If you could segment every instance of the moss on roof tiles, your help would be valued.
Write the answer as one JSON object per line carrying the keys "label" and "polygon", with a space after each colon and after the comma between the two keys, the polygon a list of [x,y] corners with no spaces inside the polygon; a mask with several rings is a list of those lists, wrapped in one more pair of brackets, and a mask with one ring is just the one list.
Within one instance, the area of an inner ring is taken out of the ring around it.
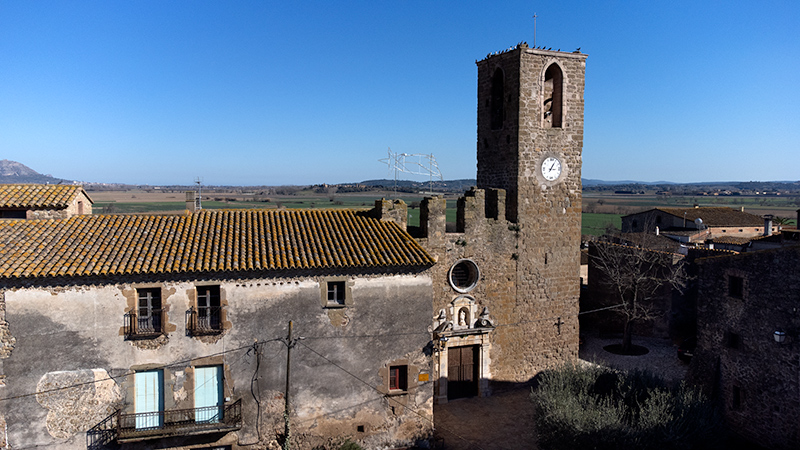
{"label": "moss on roof tiles", "polygon": [[202,211],[191,215],[161,216],[84,215],[60,220],[0,221],[0,278],[142,274],[148,273],[200,272],[369,267],[424,266],[433,264],[433,260],[414,239],[394,223],[381,221],[351,210],[261,210],[223,211]]}
{"label": "moss on roof tiles", "polygon": [[700,217],[707,226],[743,226],[754,227],[763,226],[764,220],[759,216],[727,207],[688,207],[684,208],[660,207],[655,209],[680,218],[684,218],[684,212],[686,220],[691,222]]}
{"label": "moss on roof tiles", "polygon": [[0,187],[0,208],[24,208],[29,209],[52,208],[59,209],[66,208],[81,191],[89,198],[81,186],[77,185],[51,185],[29,184],[2,184]]}

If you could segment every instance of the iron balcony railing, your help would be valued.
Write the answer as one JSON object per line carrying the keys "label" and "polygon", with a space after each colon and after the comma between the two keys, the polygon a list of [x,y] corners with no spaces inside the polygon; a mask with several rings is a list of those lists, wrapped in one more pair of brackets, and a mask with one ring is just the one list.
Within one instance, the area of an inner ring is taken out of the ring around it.
{"label": "iron balcony railing", "polygon": [[222,307],[193,307],[186,311],[186,331],[187,335],[200,335],[217,334],[222,332],[222,323],[221,319]]}
{"label": "iron balcony railing", "polygon": [[100,450],[113,443],[133,442],[143,440],[174,436],[183,436],[234,431],[240,429],[242,421],[241,410],[241,398],[234,402],[217,406],[130,414],[124,414],[118,411],[109,416],[87,432],[87,450]]}
{"label": "iron balcony railing", "polygon": [[138,315],[135,308],[124,315],[124,331],[126,339],[135,339],[156,337],[163,334],[164,310],[160,309],[155,309],[149,310],[150,314],[146,316]]}

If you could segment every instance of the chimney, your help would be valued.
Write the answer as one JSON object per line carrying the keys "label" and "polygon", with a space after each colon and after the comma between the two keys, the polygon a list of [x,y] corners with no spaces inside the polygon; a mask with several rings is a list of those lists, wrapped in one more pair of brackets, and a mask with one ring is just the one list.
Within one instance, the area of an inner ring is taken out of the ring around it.
{"label": "chimney", "polygon": [[185,191],[185,209],[191,212],[197,212],[197,198],[196,191]]}
{"label": "chimney", "polygon": [[764,236],[768,236],[772,235],[772,222],[773,216],[774,215],[768,214],[764,216],[764,230],[763,234]]}

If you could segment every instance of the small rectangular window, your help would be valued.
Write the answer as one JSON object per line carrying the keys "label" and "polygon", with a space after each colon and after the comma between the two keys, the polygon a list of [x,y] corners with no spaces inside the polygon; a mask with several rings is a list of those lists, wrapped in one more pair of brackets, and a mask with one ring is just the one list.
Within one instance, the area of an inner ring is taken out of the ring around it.
{"label": "small rectangular window", "polygon": [[161,293],[160,288],[146,288],[137,290],[138,303],[137,334],[157,334],[162,332],[162,316]]}
{"label": "small rectangular window", "polygon": [[743,400],[743,392],[739,386],[733,386],[732,393],[732,398],[731,405],[733,410],[737,410],[741,409],[742,404]]}
{"label": "small rectangular window", "polygon": [[328,281],[327,284],[327,298],[328,304],[339,305],[345,305],[345,281]]}
{"label": "small rectangular window", "polygon": [[399,365],[397,366],[390,366],[389,371],[389,391],[407,391],[407,375],[408,369],[406,365]]}
{"label": "small rectangular window", "polygon": [[728,293],[730,297],[739,298],[743,298],[744,286],[744,278],[737,276],[729,276]]}
{"label": "small rectangular window", "polygon": [[220,297],[220,288],[217,284],[210,286],[196,286],[196,306],[187,311],[187,332],[194,335],[218,333],[222,331],[222,311]]}
{"label": "small rectangular window", "polygon": [[733,332],[729,331],[725,333],[724,342],[725,346],[732,349],[739,349],[741,346],[742,340],[740,335]]}

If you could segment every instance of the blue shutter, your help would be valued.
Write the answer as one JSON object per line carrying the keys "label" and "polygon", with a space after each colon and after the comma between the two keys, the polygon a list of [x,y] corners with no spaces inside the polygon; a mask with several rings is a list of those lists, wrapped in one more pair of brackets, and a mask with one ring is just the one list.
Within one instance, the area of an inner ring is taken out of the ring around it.
{"label": "blue shutter", "polygon": [[195,385],[194,396],[196,412],[195,419],[198,422],[207,422],[212,423],[221,421],[222,417],[223,394],[222,371],[222,366],[211,366],[207,367],[196,367],[194,372],[195,378]]}
{"label": "blue shutter", "polygon": [[163,395],[163,373],[160,369],[152,371],[136,372],[135,377],[135,405],[136,421],[135,425],[137,429],[144,428],[162,427]]}

